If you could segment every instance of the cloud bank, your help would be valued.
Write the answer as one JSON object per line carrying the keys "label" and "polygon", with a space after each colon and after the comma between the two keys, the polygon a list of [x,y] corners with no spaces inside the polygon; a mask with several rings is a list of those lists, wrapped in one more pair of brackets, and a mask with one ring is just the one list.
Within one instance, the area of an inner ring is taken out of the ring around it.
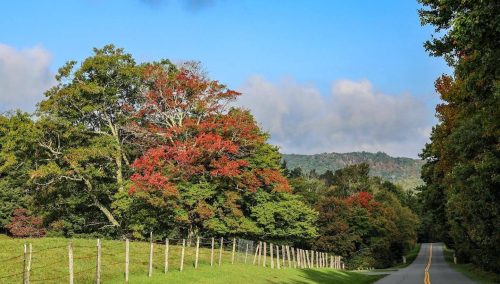
{"label": "cloud bank", "polygon": [[33,111],[36,105],[43,97],[43,93],[56,83],[50,70],[50,65],[52,58],[49,52],[38,46],[22,50],[17,50],[14,48],[0,43],[0,111],[4,111],[18,108],[28,111]]}
{"label": "cloud bank", "polygon": [[311,85],[300,84],[289,78],[274,83],[258,76],[253,76],[238,90],[243,93],[238,104],[251,110],[263,128],[271,134],[271,143],[279,145],[283,153],[300,153],[307,154],[327,152],[369,151],[371,152],[382,151],[395,156],[416,157],[428,139],[431,126],[429,119],[433,115],[422,102],[407,94],[395,96],[376,92],[370,82],[366,80],[359,81],[341,80],[333,82],[329,96],[323,96],[317,88]]}

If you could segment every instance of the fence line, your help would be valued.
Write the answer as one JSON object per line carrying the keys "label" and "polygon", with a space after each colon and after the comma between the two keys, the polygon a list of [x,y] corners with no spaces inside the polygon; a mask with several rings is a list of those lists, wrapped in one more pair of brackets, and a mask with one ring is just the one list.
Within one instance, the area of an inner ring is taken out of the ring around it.
{"label": "fence line", "polygon": [[[121,266],[125,283],[129,281],[131,267],[136,270],[138,266],[147,268],[147,276],[151,278],[155,269],[162,269],[166,275],[172,267],[182,272],[187,264],[196,270],[202,265],[214,266],[216,249],[218,253],[217,266],[232,265],[236,263],[261,266],[267,269],[302,269],[319,268],[344,269],[344,264],[341,257],[330,253],[311,250],[306,250],[283,244],[275,244],[264,241],[255,242],[250,240],[233,238],[221,238],[217,240],[212,237],[208,238],[196,237],[190,246],[186,239],[174,239],[168,238],[161,241],[154,241],[150,232],[149,245],[146,250],[141,244],[142,249],[130,245],[138,242],[125,239],[121,252],[116,252],[117,245],[104,245],[99,238],[95,247],[75,244],[71,241],[66,245],[35,249],[31,243],[23,245],[22,254],[1,260],[0,263],[7,262],[22,266],[22,272],[0,275],[0,282],[8,279],[17,282],[21,276],[24,284],[54,281],[61,283],[67,281],[71,284],[75,283],[75,277],[84,275],[88,279],[92,278],[94,283],[101,284],[104,271],[115,270]],[[64,248],[66,256],[48,263],[43,259],[44,252]],[[66,267],[59,277],[53,272],[44,272],[42,268],[54,267],[54,271],[60,271],[60,267]],[[90,254],[80,252],[81,248],[95,250]],[[76,272],[74,263],[84,264]],[[179,253],[173,255],[172,249]],[[88,274],[94,272],[94,276]]]}

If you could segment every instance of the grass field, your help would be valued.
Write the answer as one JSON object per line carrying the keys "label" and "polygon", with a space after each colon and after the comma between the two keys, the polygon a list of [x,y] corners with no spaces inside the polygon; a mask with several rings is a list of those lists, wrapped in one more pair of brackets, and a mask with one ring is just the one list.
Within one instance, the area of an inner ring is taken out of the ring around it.
{"label": "grass field", "polygon": [[[178,240],[172,240],[169,255],[169,271],[164,274],[164,244],[154,244],[153,265],[153,274],[152,278],[147,277],[149,253],[149,243],[143,242],[130,242],[130,283],[285,283],[371,283],[380,278],[379,276],[367,276],[352,272],[334,270],[325,268],[321,269],[298,269],[288,268],[279,270],[269,268],[269,256],[267,260],[268,268],[252,265],[253,255],[247,255],[247,264],[245,264],[245,253],[237,253],[235,257],[235,264],[231,264],[231,242],[223,244],[226,248],[222,254],[222,265],[218,265],[219,250],[215,250],[214,267],[210,267],[211,245],[209,240],[202,241],[198,269],[194,269],[195,250],[194,245],[185,249],[184,271],[180,272],[180,254],[181,248],[178,244]],[[83,239],[46,238],[38,239],[13,239],[0,234],[0,283],[22,283],[23,259],[23,246],[25,242],[32,243],[33,252],[30,277],[31,283],[68,283],[68,243],[72,241],[74,256],[75,283],[93,283],[95,279],[96,255],[96,240]],[[109,240],[102,240],[102,262],[101,275],[102,283],[124,283],[124,273],[125,245],[123,241]]]}

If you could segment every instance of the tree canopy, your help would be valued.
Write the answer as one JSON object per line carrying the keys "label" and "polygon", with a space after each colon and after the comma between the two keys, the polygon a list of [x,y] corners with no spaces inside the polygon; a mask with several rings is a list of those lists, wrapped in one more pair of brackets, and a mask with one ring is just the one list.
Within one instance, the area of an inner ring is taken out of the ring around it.
{"label": "tree canopy", "polygon": [[500,229],[499,194],[500,182],[498,175],[500,168],[499,138],[500,134],[500,95],[499,80],[500,52],[498,39],[500,35],[500,7],[496,1],[449,1],[421,0],[424,7],[420,12],[420,17],[423,24],[432,24],[441,35],[426,42],[425,46],[431,55],[444,57],[455,72],[451,75],[444,75],[436,80],[435,86],[443,102],[435,108],[439,123],[432,129],[431,140],[422,152],[422,156],[426,161],[422,175],[426,184],[422,189],[423,211],[429,212],[423,216],[430,238],[446,241],[457,250],[458,258],[462,261],[470,261],[486,269],[499,271],[500,263]]}

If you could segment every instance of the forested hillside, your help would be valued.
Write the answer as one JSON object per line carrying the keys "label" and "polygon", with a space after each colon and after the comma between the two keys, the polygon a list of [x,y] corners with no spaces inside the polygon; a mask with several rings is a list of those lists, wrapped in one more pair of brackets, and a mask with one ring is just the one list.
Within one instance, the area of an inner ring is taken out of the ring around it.
{"label": "forested hillside", "polygon": [[352,152],[350,153],[326,153],[310,155],[284,154],[283,157],[286,162],[289,169],[292,169],[300,167],[304,173],[308,173],[314,169],[318,174],[322,174],[328,170],[333,172],[337,170],[354,164],[367,163],[370,167],[370,174],[373,176],[379,176],[384,179],[400,185],[405,189],[413,189],[423,183],[420,177],[420,170],[423,163],[421,160],[402,157],[392,157],[382,152],[373,153],[365,152]]}

